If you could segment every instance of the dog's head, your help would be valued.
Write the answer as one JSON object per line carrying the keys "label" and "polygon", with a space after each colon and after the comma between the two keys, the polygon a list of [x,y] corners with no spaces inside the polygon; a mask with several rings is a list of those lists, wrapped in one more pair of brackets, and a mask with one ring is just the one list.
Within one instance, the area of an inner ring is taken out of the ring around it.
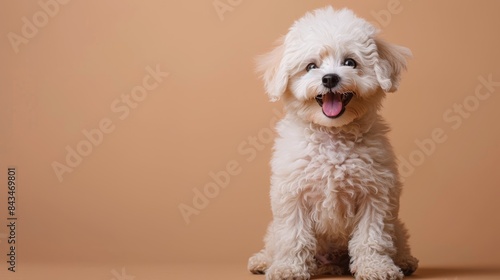
{"label": "dog's head", "polygon": [[258,69],[262,72],[266,90],[271,100],[275,101],[283,97],[288,110],[305,120],[322,126],[339,127],[349,123],[369,111],[378,110],[385,92],[397,91],[401,73],[406,67],[406,58],[412,55],[409,49],[384,42],[376,37],[378,30],[368,22],[355,16],[350,10],[344,9],[337,11],[330,7],[313,11],[295,22],[286,36],[280,39],[279,44],[273,51],[259,58]]}

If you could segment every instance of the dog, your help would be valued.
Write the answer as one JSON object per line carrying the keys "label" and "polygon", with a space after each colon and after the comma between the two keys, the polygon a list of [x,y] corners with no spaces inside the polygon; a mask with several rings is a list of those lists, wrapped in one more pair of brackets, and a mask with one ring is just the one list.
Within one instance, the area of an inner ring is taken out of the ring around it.
{"label": "dog", "polygon": [[272,172],[270,194],[273,218],[267,230],[264,249],[249,258],[248,269],[255,274],[265,274],[267,280],[289,279],[302,280],[315,275],[352,273],[356,279],[372,280],[399,279],[417,270],[418,260],[412,256],[408,241],[409,233],[398,216],[399,202],[402,186],[398,172],[396,158],[387,136],[389,128],[379,113],[385,95],[398,89],[401,75],[411,55],[410,49],[388,43],[378,37],[378,29],[347,9],[335,10],[331,6],[307,13],[293,24],[286,36],[282,37],[272,51],[258,59],[258,70],[261,71],[266,91],[272,101],[283,100],[286,114],[276,125],[277,133],[271,163]]}

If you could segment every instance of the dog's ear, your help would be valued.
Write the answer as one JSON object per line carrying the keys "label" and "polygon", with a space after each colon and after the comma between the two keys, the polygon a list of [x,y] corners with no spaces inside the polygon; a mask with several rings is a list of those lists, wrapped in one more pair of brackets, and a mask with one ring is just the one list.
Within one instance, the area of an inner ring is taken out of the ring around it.
{"label": "dog's ear", "polygon": [[284,43],[284,38],[280,38],[277,42],[277,46],[273,50],[266,54],[262,55],[257,58],[257,71],[261,73],[265,85],[265,89],[269,97],[272,102],[279,100],[285,91],[288,83],[288,75],[286,70],[283,65]]}
{"label": "dog's ear", "polygon": [[397,90],[399,86],[400,78],[402,71],[406,70],[407,58],[411,58],[412,54],[408,48],[388,43],[380,39],[375,39],[376,44],[379,57],[379,61],[375,66],[375,72],[379,83],[382,89],[386,92],[393,92]]}

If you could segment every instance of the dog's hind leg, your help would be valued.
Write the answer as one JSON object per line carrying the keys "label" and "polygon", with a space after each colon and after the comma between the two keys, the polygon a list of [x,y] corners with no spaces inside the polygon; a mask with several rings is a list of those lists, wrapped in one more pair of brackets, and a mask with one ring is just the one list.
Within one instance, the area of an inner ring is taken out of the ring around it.
{"label": "dog's hind leg", "polygon": [[268,226],[266,234],[264,239],[265,247],[260,251],[249,258],[247,267],[250,272],[254,274],[265,274],[268,268],[272,263],[272,252],[270,248],[268,248],[268,244],[273,244],[274,234],[273,225],[272,221]]}
{"label": "dog's hind leg", "polygon": [[251,257],[250,258],[248,262],[248,269],[251,273],[256,274],[264,274],[268,267],[270,263],[270,259],[265,249],[262,249],[261,251],[255,254]]}
{"label": "dog's hind leg", "polygon": [[396,248],[397,248],[397,252],[394,258],[394,261],[397,266],[400,267],[404,275],[410,275],[417,269],[418,265],[418,259],[412,256],[411,253],[410,247],[408,243],[409,235],[407,230],[402,222],[398,219],[394,224],[395,228],[395,236],[394,240]]}

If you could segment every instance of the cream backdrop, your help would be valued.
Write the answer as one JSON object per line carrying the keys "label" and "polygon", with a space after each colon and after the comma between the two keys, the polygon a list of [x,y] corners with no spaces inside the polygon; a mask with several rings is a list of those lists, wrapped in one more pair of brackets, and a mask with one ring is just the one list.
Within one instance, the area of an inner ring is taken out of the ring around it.
{"label": "cream backdrop", "polygon": [[[383,113],[392,126],[390,138],[403,165],[401,171],[405,179],[401,213],[411,232],[411,245],[422,266],[488,266],[500,264],[499,236],[500,184],[500,70],[499,1],[425,1],[395,0],[367,1],[247,1],[243,0],[167,1],[156,0],[144,1],[121,0],[95,1],[41,0],[37,1],[1,1],[0,6],[0,105],[0,192],[1,224],[7,223],[7,167],[17,167],[17,252],[19,265],[33,263],[217,263],[245,263],[248,257],[261,248],[263,235],[271,216],[268,198],[272,126],[282,112],[280,103],[269,103],[254,69],[254,57],[271,49],[274,40],[285,33],[293,21],[309,10],[328,5],[351,8],[359,15],[380,26],[383,39],[411,48],[413,55],[399,91],[387,96]],[[8,228],[2,225],[0,232],[1,269],[6,270]],[[183,218],[180,208],[190,215]]]}

